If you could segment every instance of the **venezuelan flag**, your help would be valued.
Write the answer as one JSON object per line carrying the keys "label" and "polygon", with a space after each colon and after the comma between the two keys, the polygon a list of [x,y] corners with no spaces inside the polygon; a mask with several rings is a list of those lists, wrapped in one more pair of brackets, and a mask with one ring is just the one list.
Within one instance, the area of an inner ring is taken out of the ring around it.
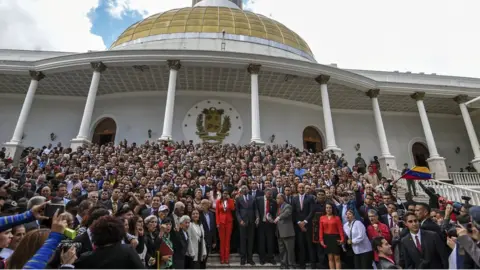
{"label": "venezuelan flag", "polygon": [[403,175],[400,177],[409,180],[428,180],[432,179],[432,175],[427,167],[425,167],[415,166],[409,170]]}

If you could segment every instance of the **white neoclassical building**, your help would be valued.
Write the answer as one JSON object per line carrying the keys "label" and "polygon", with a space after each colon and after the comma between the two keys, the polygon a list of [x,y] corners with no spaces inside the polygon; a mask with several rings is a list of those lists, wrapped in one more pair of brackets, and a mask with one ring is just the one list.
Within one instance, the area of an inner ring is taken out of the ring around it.
{"label": "white neoclassical building", "polygon": [[480,150],[476,132],[480,119],[470,100],[480,96],[480,79],[425,74],[343,69],[334,65],[318,64],[307,43],[297,34],[279,22],[262,15],[243,10],[237,4],[242,1],[216,0],[193,0],[193,6],[155,14],[131,26],[122,33],[109,50],[81,53],[40,51],[0,50],[0,140],[6,148],[9,156],[16,159],[25,146],[39,146],[61,142],[74,148],[84,144],[127,141],[165,140],[246,144],[253,142],[260,144],[288,144],[317,151],[344,152],[351,164],[359,152],[366,160],[378,156],[385,173],[403,163],[429,166],[439,180],[448,180],[448,171],[458,171],[470,162],[480,170]]}

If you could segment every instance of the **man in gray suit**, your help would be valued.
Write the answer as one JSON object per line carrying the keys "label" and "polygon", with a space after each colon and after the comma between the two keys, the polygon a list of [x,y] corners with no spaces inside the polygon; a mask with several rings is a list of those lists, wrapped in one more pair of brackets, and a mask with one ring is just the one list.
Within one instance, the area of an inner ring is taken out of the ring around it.
{"label": "man in gray suit", "polygon": [[285,194],[278,194],[276,198],[277,203],[278,207],[277,216],[274,222],[277,226],[277,233],[278,243],[281,261],[281,269],[288,269],[290,265],[290,267],[294,267],[295,263],[295,231],[293,226],[292,215],[292,206],[286,202]]}

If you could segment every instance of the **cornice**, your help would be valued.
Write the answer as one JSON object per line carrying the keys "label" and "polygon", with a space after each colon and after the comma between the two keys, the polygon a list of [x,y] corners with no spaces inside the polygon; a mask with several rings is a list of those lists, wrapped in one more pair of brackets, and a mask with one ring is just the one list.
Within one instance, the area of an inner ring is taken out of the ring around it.
{"label": "cornice", "polygon": [[0,73],[9,74],[25,74],[30,70],[42,71],[46,74],[89,68],[91,62],[102,62],[109,67],[157,64],[172,59],[176,59],[187,65],[233,67],[243,68],[253,63],[261,65],[263,71],[271,71],[311,78],[314,80],[320,73],[331,77],[330,82],[344,85],[367,92],[370,89],[380,89],[382,93],[411,94],[415,92],[425,92],[429,95],[453,97],[463,93],[472,97],[480,96],[480,88],[475,88],[427,84],[418,84],[394,82],[380,82],[354,72],[330,66],[304,61],[285,58],[251,54],[229,52],[182,50],[113,50],[65,55],[31,62],[17,61],[0,61]]}

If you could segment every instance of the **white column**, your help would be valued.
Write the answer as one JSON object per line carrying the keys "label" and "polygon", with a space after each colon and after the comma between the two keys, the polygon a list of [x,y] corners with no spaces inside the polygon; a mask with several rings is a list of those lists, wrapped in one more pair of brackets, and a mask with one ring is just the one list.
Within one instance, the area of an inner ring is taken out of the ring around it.
{"label": "white column", "polygon": [[175,99],[176,83],[177,79],[178,71],[181,67],[180,60],[169,60],[167,61],[170,71],[169,76],[169,80],[167,96],[165,111],[162,134],[158,141],[172,141],[172,133],[174,110]]}
{"label": "white column", "polygon": [[472,164],[477,171],[480,172],[480,147],[477,135],[474,128],[468,109],[465,103],[468,99],[468,96],[464,95],[460,95],[454,98],[454,99],[459,105],[461,112],[466,128],[472,148],[474,156],[474,159],[472,160]]}
{"label": "white column", "polygon": [[411,95],[411,97],[416,100],[417,105],[422,125],[430,156],[427,160],[431,171],[435,173],[435,180],[449,180],[446,166],[445,162],[445,158],[441,157],[438,152],[433,135],[427,114],[423,101],[425,94],[424,92],[417,92]]}
{"label": "white column", "polygon": [[374,118],[376,125],[377,132],[380,145],[381,155],[379,159],[381,170],[383,176],[390,177],[390,169],[396,169],[397,167],[395,158],[390,152],[386,134],[384,126],[380,108],[378,100],[378,96],[380,91],[379,89],[372,89],[367,92],[367,96],[369,96],[372,102],[372,106],[374,114]]}
{"label": "white column", "polygon": [[260,71],[261,65],[254,64],[250,64],[246,70],[251,74],[251,113],[252,129],[251,142],[254,142],[255,144],[259,144],[263,145],[264,143],[261,138],[260,114],[259,105],[259,94],[258,79],[258,75]]}
{"label": "white column", "polygon": [[323,112],[325,128],[326,139],[327,143],[326,147],[323,151],[333,151],[340,154],[341,150],[336,144],[334,130],[332,117],[329,100],[328,88],[327,84],[331,76],[325,75],[319,75],[316,79],[315,77],[316,82],[320,84],[322,103]]}
{"label": "white column", "polygon": [[46,76],[41,72],[31,70],[29,72],[31,79],[31,81],[21,109],[13,135],[9,142],[5,143],[6,151],[6,156],[11,157],[14,161],[16,163],[20,157],[23,147],[22,143],[25,125],[27,121],[35,95],[40,80],[41,80]]}
{"label": "white column", "polygon": [[71,147],[74,151],[79,147],[90,143],[89,136],[90,138],[90,129],[98,88],[100,82],[101,74],[107,67],[101,62],[92,62],[91,65],[93,70],[93,74],[83,113],[82,119],[79,130],[78,134],[71,142]]}
{"label": "white column", "polygon": [[21,143],[25,125],[30,112],[31,107],[38,85],[39,81],[46,76],[41,72],[34,71],[30,71],[31,81],[19,116],[11,142]]}

